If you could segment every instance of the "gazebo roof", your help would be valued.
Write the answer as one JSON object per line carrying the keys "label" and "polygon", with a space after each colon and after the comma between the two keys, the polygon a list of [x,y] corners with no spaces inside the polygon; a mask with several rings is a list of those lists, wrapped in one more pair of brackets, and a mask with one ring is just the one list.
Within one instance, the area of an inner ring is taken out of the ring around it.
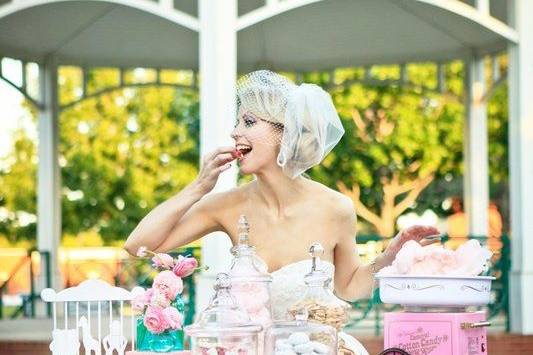
{"label": "gazebo roof", "polygon": [[[467,4],[458,1],[418,0],[391,1],[387,0],[286,0],[272,7],[264,6],[265,0],[241,0],[239,4],[238,37],[238,69],[243,72],[264,66],[279,70],[295,70],[302,71],[346,66],[414,61],[443,61],[476,53],[489,53],[504,49],[508,41],[516,41],[516,33],[503,22],[493,17],[483,15]],[[158,67],[198,69],[199,26],[197,4],[195,0],[175,1],[174,8],[165,9],[151,0],[63,1],[27,0],[17,2],[0,0],[0,31],[0,54],[30,61],[41,62],[47,55],[54,54],[60,63],[87,66]],[[493,15],[505,20],[505,7],[495,6]]]}

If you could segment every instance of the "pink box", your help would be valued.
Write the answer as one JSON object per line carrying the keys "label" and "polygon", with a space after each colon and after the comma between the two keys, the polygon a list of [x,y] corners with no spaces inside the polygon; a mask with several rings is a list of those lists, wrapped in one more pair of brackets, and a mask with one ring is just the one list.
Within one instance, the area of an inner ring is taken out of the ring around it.
{"label": "pink box", "polygon": [[486,327],[461,329],[461,323],[470,323],[485,322],[485,312],[443,313],[422,313],[400,312],[390,312],[384,314],[384,345],[385,349],[396,347],[404,350],[411,355],[487,355],[487,344]]}

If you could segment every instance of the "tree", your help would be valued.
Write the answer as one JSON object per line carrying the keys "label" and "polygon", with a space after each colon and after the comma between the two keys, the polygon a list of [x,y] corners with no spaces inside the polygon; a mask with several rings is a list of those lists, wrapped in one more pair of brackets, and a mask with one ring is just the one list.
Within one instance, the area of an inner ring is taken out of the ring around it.
{"label": "tree", "polygon": [[13,143],[13,147],[9,155],[0,161],[0,185],[2,188],[0,191],[0,236],[4,235],[7,240],[12,243],[22,240],[32,239],[30,238],[36,234],[36,196],[35,192],[36,182],[36,168],[37,156],[36,145],[30,138],[24,129],[20,128],[14,132]]}
{"label": "tree", "polygon": [[[358,216],[370,223],[380,235],[388,237],[394,235],[396,218],[413,205],[419,195],[432,181],[450,172],[458,173],[462,156],[462,147],[463,107],[456,95],[449,94],[443,95],[422,90],[420,86],[410,87],[390,86],[370,87],[359,84],[351,84],[346,86],[340,85],[331,92],[338,111],[343,120],[346,131],[345,136],[333,153],[329,155],[321,166],[314,168],[311,174],[317,179],[325,181],[334,186],[353,200]],[[425,79],[430,71],[427,66],[421,65],[412,70],[414,75]],[[459,70],[456,66],[447,70]]]}
{"label": "tree", "polygon": [[[63,201],[63,230],[68,234],[95,228],[106,242],[124,239],[151,208],[179,191],[195,177],[197,171],[198,149],[197,124],[198,120],[198,101],[196,92],[184,91],[178,92],[173,88],[149,88],[120,90],[85,101],[64,112],[61,118],[61,141],[60,145],[64,194]],[[105,81],[101,74],[91,80]],[[68,84],[68,74],[64,83]]]}
{"label": "tree", "polygon": [[[94,234],[100,235],[107,244],[123,240],[146,213],[157,204],[179,191],[196,176],[199,146],[198,135],[198,99],[197,92],[170,88],[147,87],[147,88],[117,90],[94,98],[85,100],[63,111],[60,116],[60,160],[62,183],[62,227],[65,235],[95,240]],[[6,167],[0,171],[0,206],[9,218],[0,221],[0,234],[6,234],[12,242],[21,239],[35,240],[35,220],[26,226],[21,226],[17,217],[23,213],[36,215],[36,144],[21,130],[15,137],[14,149],[2,165]],[[79,69],[74,67],[62,67],[59,74],[60,92],[60,102],[67,103],[77,98],[81,81]],[[107,68],[90,72],[88,87],[92,91],[113,83],[118,73]]]}

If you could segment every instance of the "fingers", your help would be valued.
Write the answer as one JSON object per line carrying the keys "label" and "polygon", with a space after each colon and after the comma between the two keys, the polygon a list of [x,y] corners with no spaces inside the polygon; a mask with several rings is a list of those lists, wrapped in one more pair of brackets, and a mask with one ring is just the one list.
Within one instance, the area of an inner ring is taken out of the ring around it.
{"label": "fingers", "polygon": [[235,158],[232,154],[228,153],[220,153],[220,154],[216,156],[213,160],[213,163],[218,167],[226,164],[227,163],[232,161],[236,159]]}
{"label": "fingers", "polygon": [[208,159],[211,160],[215,158],[217,156],[221,154],[227,153],[231,153],[235,151],[235,147],[231,146],[224,146],[218,148],[209,154],[208,155]]}
{"label": "fingers", "polygon": [[433,244],[440,243],[441,240],[439,239],[429,239],[431,240],[425,239],[423,239],[418,243],[422,246],[427,246]]}
{"label": "fingers", "polygon": [[410,238],[408,239],[415,239],[419,240],[424,238],[425,237],[439,234],[439,230],[436,228],[432,226],[417,226],[419,225],[408,228],[405,232]]}
{"label": "fingers", "polygon": [[224,165],[223,165],[217,168],[217,170],[218,174],[219,174],[229,169],[232,165],[230,164],[226,164]]}

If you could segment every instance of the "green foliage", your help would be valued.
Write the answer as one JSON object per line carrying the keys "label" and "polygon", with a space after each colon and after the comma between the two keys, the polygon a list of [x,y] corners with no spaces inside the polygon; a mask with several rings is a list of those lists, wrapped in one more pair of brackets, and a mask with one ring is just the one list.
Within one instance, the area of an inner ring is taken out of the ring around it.
{"label": "green foliage", "polygon": [[[383,184],[398,175],[400,183],[431,175],[438,179],[449,173],[460,174],[460,165],[462,157],[463,106],[455,94],[442,95],[423,88],[422,83],[434,87],[436,83],[427,83],[429,77],[436,73],[433,65],[409,65],[408,70],[413,85],[403,87],[395,85],[379,87],[371,87],[360,84],[352,84],[338,87],[331,92],[347,133],[340,143],[321,165],[312,170],[311,175],[334,188],[339,180],[349,187],[355,184],[361,187],[361,201],[374,212],[379,211],[383,198]],[[448,70],[455,70],[458,65],[453,62]]]}
{"label": "green foliage", "polygon": [[[199,109],[197,93],[182,89],[148,87],[140,89],[129,88],[115,91],[86,100],[63,111],[60,116],[60,160],[62,184],[62,225],[66,243],[71,245],[76,238],[89,245],[102,244],[96,239],[87,236],[98,234],[107,245],[117,240],[123,240],[146,213],[157,204],[178,192],[196,176],[198,157]],[[22,239],[35,240],[35,222],[21,228],[16,219],[17,211],[36,213],[36,148],[35,143],[21,131],[16,134],[13,152],[2,164],[8,167],[0,171],[0,207],[4,207],[13,218],[0,222],[0,233],[8,236],[11,241]],[[78,99],[81,72],[76,67],[61,67],[60,72],[60,102],[68,103]],[[115,83],[117,72],[111,69],[90,72],[88,86],[91,91],[102,90],[104,83],[110,85]]]}
{"label": "green foliage", "polygon": [[[199,150],[199,106],[197,93],[182,89],[143,87],[112,91],[81,102],[63,111],[60,117],[60,159],[62,182],[62,219],[65,245],[118,245],[151,208],[179,191],[196,176]],[[418,209],[437,208],[444,198],[457,193],[462,173],[462,145],[464,110],[461,100],[463,93],[463,65],[459,61],[445,65],[446,94],[436,94],[436,66],[432,64],[411,64],[407,67],[408,85],[365,86],[352,81],[365,78],[362,68],[342,68],[330,73],[308,73],[302,79],[325,86],[332,82],[331,94],[346,129],[345,137],[323,163],[309,171],[311,177],[335,189],[340,181],[349,187],[361,186],[361,201],[376,214],[383,207],[384,187],[396,175],[401,183],[431,175],[435,180],[417,201]],[[14,134],[14,146],[11,154],[0,162],[0,244],[35,239],[36,189],[36,145],[23,129]],[[507,86],[501,86],[495,93],[488,105],[489,150],[491,182],[493,186],[507,183],[507,115]],[[79,99],[82,80],[81,69],[74,67],[62,67],[60,73],[60,103],[67,104]],[[102,68],[88,72],[88,94],[93,94],[119,82],[120,74],[116,68]],[[394,81],[400,78],[399,66],[374,66],[370,73],[374,80]],[[161,71],[162,82],[188,84],[192,79],[191,72]],[[132,83],[142,83],[154,78],[156,72],[149,70],[133,70],[125,73],[125,79]],[[35,119],[35,108],[27,106]],[[248,181],[251,177],[241,177],[240,181]]]}

